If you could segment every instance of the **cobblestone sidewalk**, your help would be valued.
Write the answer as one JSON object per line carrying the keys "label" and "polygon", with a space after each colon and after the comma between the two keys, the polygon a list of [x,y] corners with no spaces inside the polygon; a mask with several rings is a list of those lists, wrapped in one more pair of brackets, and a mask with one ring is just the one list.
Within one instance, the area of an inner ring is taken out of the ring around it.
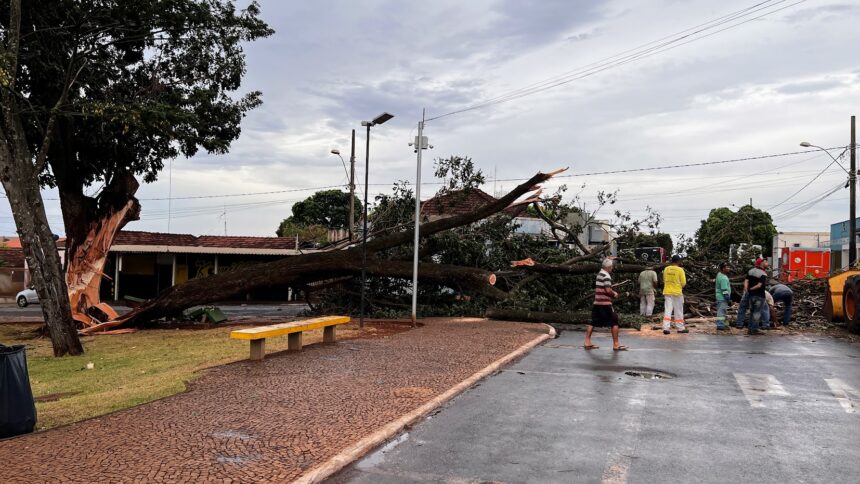
{"label": "cobblestone sidewalk", "polygon": [[544,332],[543,325],[474,320],[424,320],[425,326],[384,338],[341,341],[332,345],[310,345],[301,352],[270,355],[262,362],[241,362],[211,369],[192,384],[188,392],[142,406],[76,424],[0,442],[0,482],[202,482],[283,482],[292,480],[380,427],[417,407]]}

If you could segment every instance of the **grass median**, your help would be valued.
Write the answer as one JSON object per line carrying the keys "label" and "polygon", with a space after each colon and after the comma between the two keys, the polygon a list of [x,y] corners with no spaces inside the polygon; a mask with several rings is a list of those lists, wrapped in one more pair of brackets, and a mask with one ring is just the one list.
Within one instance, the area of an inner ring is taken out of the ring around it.
{"label": "grass median", "polygon": [[[0,342],[7,345],[26,344],[29,373],[33,394],[37,398],[38,430],[45,429],[86,419],[151,401],[184,391],[187,382],[197,377],[202,369],[248,358],[249,342],[229,339],[230,326],[211,329],[175,329],[145,330],[127,334],[92,336],[81,338],[86,352],[81,356],[57,358],[53,356],[49,338],[38,336],[37,325],[0,324]],[[287,337],[267,340],[267,354],[287,349]],[[351,324],[339,327],[338,338],[359,336],[359,330]],[[304,345],[322,341],[322,329],[304,333]],[[374,333],[375,328],[365,328],[364,332]],[[88,363],[92,363],[93,369],[87,369]]]}

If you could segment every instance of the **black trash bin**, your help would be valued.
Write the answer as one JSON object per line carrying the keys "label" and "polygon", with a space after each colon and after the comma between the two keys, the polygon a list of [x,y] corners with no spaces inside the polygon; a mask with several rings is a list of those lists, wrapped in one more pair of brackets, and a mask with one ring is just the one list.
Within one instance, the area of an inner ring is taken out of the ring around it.
{"label": "black trash bin", "polygon": [[29,379],[24,345],[7,346],[0,344],[0,438],[5,438],[32,432],[36,423],[36,410]]}

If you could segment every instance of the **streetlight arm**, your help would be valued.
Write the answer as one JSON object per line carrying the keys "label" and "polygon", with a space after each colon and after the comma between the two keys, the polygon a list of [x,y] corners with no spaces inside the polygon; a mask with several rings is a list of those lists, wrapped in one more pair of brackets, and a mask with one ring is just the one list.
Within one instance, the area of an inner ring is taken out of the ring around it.
{"label": "streetlight arm", "polygon": [[851,174],[838,160],[838,159],[831,154],[828,150],[822,147],[807,142],[803,142],[800,146],[809,147],[813,147],[825,153],[838,165],[850,176]]}

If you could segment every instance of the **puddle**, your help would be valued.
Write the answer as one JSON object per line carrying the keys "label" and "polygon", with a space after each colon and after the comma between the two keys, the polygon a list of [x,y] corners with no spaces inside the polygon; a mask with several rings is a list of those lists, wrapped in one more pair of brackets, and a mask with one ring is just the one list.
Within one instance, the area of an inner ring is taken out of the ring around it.
{"label": "puddle", "polygon": [[655,370],[629,370],[624,373],[629,376],[651,380],[673,379],[675,375],[668,373]]}
{"label": "puddle", "polygon": [[386,453],[394,449],[398,445],[406,441],[409,437],[409,433],[405,432],[387,443],[381,448],[365,457],[356,464],[356,468],[361,469],[366,469],[371,468],[381,463],[384,459]]}

